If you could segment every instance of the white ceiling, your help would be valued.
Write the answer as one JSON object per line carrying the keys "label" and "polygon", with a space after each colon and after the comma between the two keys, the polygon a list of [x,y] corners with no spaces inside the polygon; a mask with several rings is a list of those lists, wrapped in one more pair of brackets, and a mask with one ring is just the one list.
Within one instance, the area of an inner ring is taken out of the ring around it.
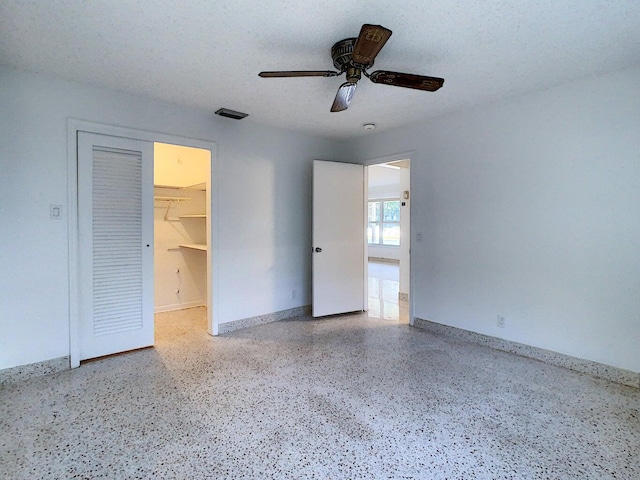
{"label": "white ceiling", "polygon": [[[338,139],[370,134],[361,128],[364,122],[376,122],[378,132],[449,112],[640,64],[640,3],[636,0],[489,0],[419,0],[415,1],[275,0],[41,0],[31,1],[1,0],[0,5],[0,65],[58,76],[63,78],[210,110],[225,107],[249,113],[247,120]],[[358,35],[362,23],[380,24],[394,31],[372,68],[444,77],[445,87],[433,93],[375,84],[363,78],[348,111],[330,114],[329,110],[342,78],[308,78],[260,79],[259,70],[333,69],[329,51],[335,41]]]}

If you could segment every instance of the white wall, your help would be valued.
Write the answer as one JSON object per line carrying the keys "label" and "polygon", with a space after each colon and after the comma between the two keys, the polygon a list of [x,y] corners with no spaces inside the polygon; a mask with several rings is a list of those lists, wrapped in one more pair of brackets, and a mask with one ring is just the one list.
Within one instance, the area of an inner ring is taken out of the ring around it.
{"label": "white wall", "polygon": [[188,187],[199,186],[207,180],[210,174],[211,156],[211,152],[207,150],[163,143],[156,142],[154,145],[154,186]]}
{"label": "white wall", "polygon": [[374,259],[397,260],[399,263],[400,257],[400,252],[398,247],[379,246],[375,245],[368,245],[368,256],[370,259]]}
{"label": "white wall", "polygon": [[[211,112],[180,107],[153,100],[0,68],[0,219],[2,226],[0,249],[2,273],[0,279],[0,369],[69,355],[69,312],[67,200],[67,119],[72,118],[217,142],[219,173],[219,235],[220,321],[225,322],[310,304],[310,261],[311,161],[316,158],[333,159],[336,145],[327,140],[258,125],[249,119],[238,121],[217,117]],[[55,221],[49,218],[49,204],[63,205],[63,218]],[[291,300],[291,289],[297,289],[297,299]]]}
{"label": "white wall", "polygon": [[[414,270],[415,316],[422,318],[640,372],[640,133],[640,67],[550,89],[545,91],[442,117],[405,129],[377,133],[342,145],[355,159],[365,160],[412,150],[412,257]],[[506,317],[506,328],[496,327],[496,314]]]}
{"label": "white wall", "polygon": [[[207,112],[0,68],[0,219],[3,229],[0,239],[0,369],[64,356],[69,354],[67,218],[67,118],[73,118],[217,142],[219,159],[221,320],[228,321],[310,304],[310,260],[311,160],[315,158],[378,158],[411,150],[415,316],[640,372],[640,250],[637,243],[640,236],[640,67],[436,119],[407,129],[377,133],[355,141],[338,143],[242,121],[219,118]],[[63,205],[62,220],[49,219],[49,204]],[[507,318],[505,330],[495,326],[498,312]],[[291,289],[298,289],[298,299],[291,300]]]}

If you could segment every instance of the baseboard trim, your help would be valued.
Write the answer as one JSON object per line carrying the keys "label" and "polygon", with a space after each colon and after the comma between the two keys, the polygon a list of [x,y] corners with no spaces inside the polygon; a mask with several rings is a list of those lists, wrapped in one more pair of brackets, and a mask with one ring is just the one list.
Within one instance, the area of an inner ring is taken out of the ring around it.
{"label": "baseboard trim", "polygon": [[308,305],[290,309],[243,319],[238,320],[225,323],[218,325],[218,331],[219,335],[230,333],[234,331],[274,322],[301,316],[310,315],[312,306]]}
{"label": "baseboard trim", "polygon": [[432,334],[453,337],[499,350],[562,367],[593,376],[640,389],[640,373],[635,372],[592,361],[582,359],[544,349],[515,342],[433,322],[419,318],[415,318],[414,327],[427,331]]}
{"label": "baseboard trim", "polygon": [[202,306],[206,306],[203,301],[195,301],[191,302],[177,304],[173,304],[155,307],[154,309],[154,313],[162,313],[180,310]]}
{"label": "baseboard trim", "polygon": [[388,258],[380,257],[368,257],[368,261],[374,262],[377,263],[383,263],[399,265],[400,261],[401,260]]}
{"label": "baseboard trim", "polygon": [[[6,385],[37,377],[51,374],[70,369],[70,357],[66,356],[41,362],[13,367],[0,370],[0,385]],[[221,324],[219,327],[219,334],[229,333],[238,330],[273,322],[301,316],[309,316],[311,313],[311,306],[308,305],[263,315],[243,319]],[[194,308],[183,306],[175,310],[181,310],[187,308]],[[193,307],[199,307],[203,305],[199,303]]]}
{"label": "baseboard trim", "polygon": [[66,356],[40,362],[0,370],[0,385],[6,385],[41,376],[71,369],[70,368],[70,356]]}

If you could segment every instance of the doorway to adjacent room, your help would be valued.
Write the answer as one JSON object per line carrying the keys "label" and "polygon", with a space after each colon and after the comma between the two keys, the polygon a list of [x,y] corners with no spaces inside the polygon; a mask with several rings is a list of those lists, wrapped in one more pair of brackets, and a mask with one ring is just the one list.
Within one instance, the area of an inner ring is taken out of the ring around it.
{"label": "doorway to adjacent room", "polygon": [[404,159],[369,165],[367,169],[367,220],[368,300],[368,317],[396,321],[409,324],[410,261],[410,160]]}

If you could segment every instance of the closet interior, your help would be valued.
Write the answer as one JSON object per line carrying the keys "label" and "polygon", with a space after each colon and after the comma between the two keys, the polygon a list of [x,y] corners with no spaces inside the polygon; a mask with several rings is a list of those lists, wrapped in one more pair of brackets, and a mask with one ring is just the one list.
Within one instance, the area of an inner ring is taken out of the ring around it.
{"label": "closet interior", "polygon": [[210,196],[209,187],[211,152],[207,150],[161,143],[154,143],[154,313],[175,311],[195,307],[208,306],[208,285],[210,258]]}

